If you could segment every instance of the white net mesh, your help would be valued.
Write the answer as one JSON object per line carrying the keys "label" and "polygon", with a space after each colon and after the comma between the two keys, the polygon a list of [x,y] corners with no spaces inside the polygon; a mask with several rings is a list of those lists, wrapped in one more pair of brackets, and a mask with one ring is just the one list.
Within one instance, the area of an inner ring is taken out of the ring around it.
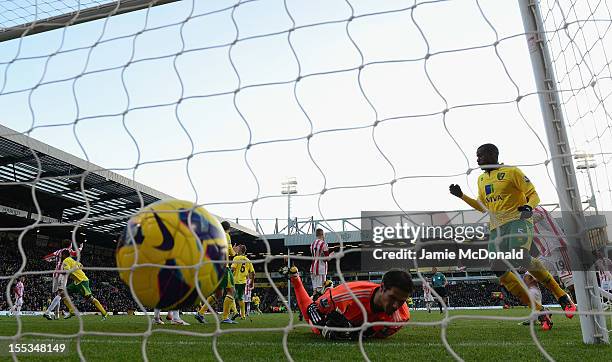
{"label": "white net mesh", "polygon": [[[110,2],[46,1],[0,1],[0,24],[5,32],[22,29],[22,36],[0,43],[0,106],[3,125],[93,163],[83,172],[54,171],[52,160],[28,149],[20,158],[7,152],[0,174],[3,188],[27,186],[23,202],[36,214],[45,216],[39,198],[50,195],[82,203],[56,219],[34,218],[35,224],[0,228],[4,232],[18,232],[15,268],[0,276],[6,287],[3,298],[13,306],[12,287],[21,274],[34,280],[53,274],[53,270],[31,267],[24,242],[42,223],[46,229],[68,227],[75,243],[80,232],[91,229],[112,235],[124,226],[126,217],[163,194],[140,188],[114,190],[124,198],[107,197],[104,189],[83,190],[97,165],[175,197],[192,201],[261,233],[266,252],[249,255],[281,300],[288,301],[274,268],[285,262],[286,249],[270,242],[277,217],[286,213],[286,197],[277,190],[287,174],[297,177],[300,192],[291,196],[292,218],[313,217],[330,232],[345,231],[341,218],[358,215],[362,210],[391,210],[409,213],[415,210],[454,210],[462,206],[446,192],[449,183],[462,183],[465,194],[476,195],[475,148],[486,141],[497,144],[506,163],[521,167],[534,182],[543,203],[557,203],[547,143],[519,10],[516,2],[483,1],[248,1],[186,1],[155,7],[157,1],[145,2],[143,10],[115,16],[118,7],[112,7],[98,20],[61,28],[26,37],[34,21],[104,5]],[[609,60],[611,15],[606,1],[544,1],[540,3],[573,152],[583,158],[593,157],[598,167],[587,166],[578,174],[581,195],[589,195],[588,211],[611,211],[612,195],[610,166],[612,139],[609,97],[612,92]],[[145,331],[88,330],[80,315],[78,330],[71,334],[29,332],[18,317],[15,334],[0,336],[3,341],[28,337],[75,339],[79,358],[86,359],[81,342],[88,336],[142,337],[141,358],[148,359],[149,339],[158,334],[179,334],[191,337],[212,337],[212,354],[219,360],[229,358],[218,351],[218,339],[224,335],[278,330],[286,359],[294,360],[288,342],[291,332],[306,325],[291,318],[284,327],[221,328],[218,317],[213,331],[155,329],[150,319]],[[465,320],[522,320],[526,317],[450,313],[446,307],[443,318],[434,322],[411,319],[414,333],[428,326],[438,326],[445,351],[458,361],[466,357],[448,341],[449,326]],[[346,282],[346,258],[362,250],[339,239],[330,263],[340,283]],[[105,279],[118,270],[114,265],[98,265],[92,255],[83,269]],[[554,360],[530,324],[531,342],[546,359]],[[358,347],[364,359],[372,359],[360,338]],[[292,260],[309,261],[311,256],[293,253]],[[364,331],[381,322],[362,324],[358,329]],[[284,227],[299,234],[298,224]]]}
{"label": "white net mesh", "polygon": [[[559,85],[559,89],[564,90],[561,94],[565,117],[569,128],[574,150],[589,154],[593,154],[599,167],[593,167],[593,183],[596,199],[601,199],[604,205],[609,205],[612,197],[608,169],[610,159],[609,150],[604,146],[610,143],[610,116],[607,110],[607,99],[609,95],[606,84],[611,73],[607,54],[610,50],[606,45],[606,37],[611,26],[605,19],[610,15],[607,2],[586,2],[564,3],[551,2],[546,4],[543,14],[546,27],[558,30],[547,34]],[[588,195],[592,194],[585,184],[582,193]],[[588,183],[588,177],[582,177],[583,182]]]}

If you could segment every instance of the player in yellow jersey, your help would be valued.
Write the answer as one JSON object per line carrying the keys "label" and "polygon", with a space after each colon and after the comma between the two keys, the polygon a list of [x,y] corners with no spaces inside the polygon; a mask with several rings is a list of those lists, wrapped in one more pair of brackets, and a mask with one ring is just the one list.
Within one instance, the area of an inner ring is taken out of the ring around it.
{"label": "player in yellow jersey", "polygon": [[254,293],[253,294],[251,300],[255,308],[256,312],[262,314],[262,313],[259,306],[260,304],[260,299],[258,295]]}
{"label": "player in yellow jersey", "polygon": [[[233,259],[236,254],[231,242],[231,237],[229,233],[230,229],[230,223],[224,220],[221,224],[225,232],[228,245],[228,258],[224,274],[215,292],[207,298],[207,301],[210,306],[216,305],[217,298],[220,298],[225,290],[225,295],[223,307],[222,323],[236,324],[237,322],[228,317],[232,306],[235,308],[234,296],[235,292],[234,285],[234,277],[229,262]],[[204,315],[207,309],[208,309],[205,303],[196,313],[195,318],[201,323],[205,323]]]}
{"label": "player in yellow jersey", "polygon": [[[82,269],[83,265],[71,258],[69,249],[65,249],[61,252],[62,264],[62,270],[69,271],[69,275],[72,280],[71,284],[67,286],[66,291],[80,293],[86,300],[90,301],[103,316],[102,320],[105,320],[108,314],[104,308],[96,298],[92,294],[88,277],[85,274]],[[73,306],[65,294],[63,298],[65,305],[69,308],[69,313],[64,316],[65,320],[75,315],[75,310]],[[64,278],[65,281],[68,278]]]}
{"label": "player in yellow jersey", "polygon": [[[532,218],[534,208],[539,204],[540,200],[534,186],[518,167],[506,166],[498,162],[499,150],[494,144],[482,144],[477,150],[477,162],[483,171],[478,180],[478,197],[476,201],[462,192],[460,186],[455,184],[450,185],[449,190],[452,195],[460,198],[473,208],[482,212],[488,212],[490,216],[490,240],[488,246],[489,251],[500,251],[504,252],[523,249],[524,259],[515,261],[509,260],[514,267],[523,267],[552,293],[565,311],[568,318],[572,318],[576,308],[569,296],[558,284],[538,259],[531,258],[529,252],[534,232]],[[491,265],[498,275],[501,284],[526,305],[531,305],[528,291],[523,287],[515,274],[511,272],[506,264],[500,260],[492,260]],[[548,315],[543,314],[539,316],[540,321],[544,330],[552,329],[552,321]],[[535,302],[536,310],[543,310],[542,304]]]}
{"label": "player in yellow jersey", "polygon": [[239,302],[241,319],[246,319],[246,307],[244,297],[247,280],[249,280],[253,283],[255,274],[253,266],[249,259],[245,256],[246,252],[246,245],[239,245],[237,248],[237,255],[234,259],[231,267],[234,275],[236,293],[235,294],[235,299]]}

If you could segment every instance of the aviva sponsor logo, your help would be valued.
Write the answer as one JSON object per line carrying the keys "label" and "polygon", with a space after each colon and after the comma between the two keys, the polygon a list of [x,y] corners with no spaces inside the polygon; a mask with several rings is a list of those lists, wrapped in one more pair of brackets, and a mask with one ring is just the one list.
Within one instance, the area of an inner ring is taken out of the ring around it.
{"label": "aviva sponsor logo", "polygon": [[495,196],[487,196],[486,198],[486,202],[489,203],[495,202],[503,200],[503,197],[501,195],[497,195]]}

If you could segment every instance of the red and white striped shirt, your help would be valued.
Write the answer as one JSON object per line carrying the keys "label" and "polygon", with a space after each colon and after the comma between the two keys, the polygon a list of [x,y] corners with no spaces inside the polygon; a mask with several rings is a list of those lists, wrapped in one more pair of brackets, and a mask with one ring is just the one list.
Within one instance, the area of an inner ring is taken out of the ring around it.
{"label": "red and white striped shirt", "polygon": [[249,278],[247,278],[247,280],[245,288],[245,298],[249,300],[250,300],[252,291],[254,288],[254,284],[255,283],[251,284],[251,279]]}
{"label": "red and white striped shirt", "polygon": [[596,268],[599,273],[600,282],[601,281],[612,281],[612,261],[608,258],[605,257],[598,259],[595,264]]}
{"label": "red and white striped shirt", "polygon": [[310,248],[311,254],[314,258],[311,264],[310,273],[316,275],[327,275],[327,261],[319,259],[320,258],[325,257],[328,252],[328,246],[325,240],[321,239],[317,239],[311,244]]}
{"label": "red and white striped shirt", "polygon": [[15,299],[18,299],[23,297],[24,291],[24,286],[22,282],[20,281],[18,281],[14,289],[15,295]]}
{"label": "red and white striped shirt", "polygon": [[428,282],[424,282],[422,285],[424,296],[424,300],[426,301],[433,300],[431,292],[431,288]]}
{"label": "red and white striped shirt", "polygon": [[534,223],[534,236],[533,240],[542,256],[550,256],[553,251],[562,247],[567,247],[567,242],[563,233],[558,225],[546,210],[539,206],[533,209],[535,219],[539,220]]}
{"label": "red and white striped shirt", "polygon": [[567,240],[562,230],[556,222],[544,208],[539,206],[533,209],[534,215],[534,234],[533,241],[540,253],[540,259],[550,262],[555,269],[556,274],[563,279],[569,278],[572,274],[570,266],[571,264],[567,249]]}

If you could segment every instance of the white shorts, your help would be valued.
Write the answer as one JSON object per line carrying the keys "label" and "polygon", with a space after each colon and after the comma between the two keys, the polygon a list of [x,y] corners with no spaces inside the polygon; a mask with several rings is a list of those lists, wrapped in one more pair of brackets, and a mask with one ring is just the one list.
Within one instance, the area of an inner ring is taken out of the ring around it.
{"label": "white shorts", "polygon": [[606,291],[612,291],[612,280],[604,280],[602,281],[601,282],[601,289],[605,290]]}
{"label": "white shorts", "polygon": [[318,290],[320,291],[321,290],[326,279],[326,275],[323,275],[311,274],[312,285],[313,291]]}
{"label": "white shorts", "polygon": [[424,297],[424,301],[427,302],[434,302],[434,299],[432,294],[428,294],[430,295],[425,295]]}
{"label": "white shorts", "polygon": [[58,289],[66,290],[66,275],[62,274],[53,277],[53,279],[52,292],[55,293],[59,290]]}
{"label": "white shorts", "polygon": [[23,299],[24,298],[21,297],[17,298],[15,302],[15,306],[20,307],[23,305]]}

